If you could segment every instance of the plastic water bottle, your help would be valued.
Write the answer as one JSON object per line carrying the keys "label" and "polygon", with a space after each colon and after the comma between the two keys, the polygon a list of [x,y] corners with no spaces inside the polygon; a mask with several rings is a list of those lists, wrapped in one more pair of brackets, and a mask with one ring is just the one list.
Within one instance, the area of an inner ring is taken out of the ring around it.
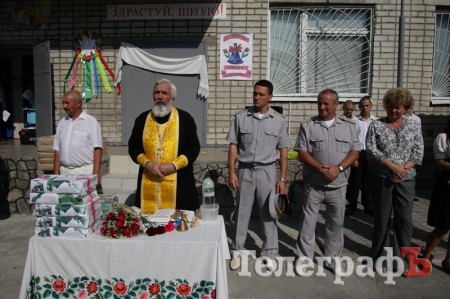
{"label": "plastic water bottle", "polygon": [[205,205],[205,207],[209,207],[214,205],[215,203],[215,198],[214,183],[209,174],[207,174],[204,179],[202,185],[202,193],[203,205]]}

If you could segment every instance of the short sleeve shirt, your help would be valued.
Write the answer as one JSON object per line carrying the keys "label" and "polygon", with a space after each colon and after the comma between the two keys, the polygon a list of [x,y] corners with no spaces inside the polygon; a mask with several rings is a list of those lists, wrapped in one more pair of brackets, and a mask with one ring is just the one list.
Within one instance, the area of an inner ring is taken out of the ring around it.
{"label": "short sleeve shirt", "polygon": [[53,150],[59,151],[60,153],[61,164],[66,167],[79,167],[93,163],[93,153],[95,148],[102,148],[102,140],[101,129],[96,119],[83,111],[79,117],[75,120],[73,120],[68,116],[60,120],[56,133],[53,146]]}
{"label": "short sleeve shirt", "polygon": [[361,146],[361,150],[366,150],[366,137],[368,129],[369,126],[372,121],[377,119],[378,118],[372,115],[371,114],[367,120],[365,119],[360,115],[358,115],[357,118],[358,123],[360,130],[359,134],[359,138]]}
{"label": "short sleeve shirt", "polygon": [[238,113],[233,117],[228,135],[227,136],[227,141],[238,146],[238,161],[242,163],[269,164],[275,162],[279,157],[278,149],[289,147],[290,142],[287,129],[287,121],[283,115],[270,108],[268,112],[260,118],[252,107],[247,110],[242,111]]}
{"label": "short sleeve shirt", "polygon": [[450,144],[447,140],[447,134],[443,133],[442,133],[438,135],[434,141],[433,146],[434,158],[437,160],[441,160],[450,159]]}
{"label": "short sleeve shirt", "polygon": [[[339,165],[351,151],[360,151],[360,146],[358,136],[358,128],[355,121],[341,116],[336,118],[335,122],[329,127],[326,126],[325,122],[317,117],[312,118],[312,119],[301,124],[294,149],[298,151],[307,151],[318,161],[323,165]],[[350,168],[348,168],[337,177],[333,182],[329,183],[322,174],[312,167],[305,163],[303,166],[303,181],[318,186],[332,188],[338,188],[347,185],[348,178],[350,173]]]}

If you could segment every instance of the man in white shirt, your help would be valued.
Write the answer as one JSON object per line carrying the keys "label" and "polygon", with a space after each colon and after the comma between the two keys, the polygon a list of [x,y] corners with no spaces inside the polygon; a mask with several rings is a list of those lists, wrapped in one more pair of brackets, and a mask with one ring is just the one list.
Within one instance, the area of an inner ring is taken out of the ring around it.
{"label": "man in white shirt", "polygon": [[95,118],[82,110],[82,96],[78,91],[72,90],[65,93],[62,100],[63,107],[68,116],[61,119],[58,125],[53,145],[54,155],[54,174],[93,174],[97,175],[97,190],[101,193],[101,177],[102,145],[102,138],[100,126]]}
{"label": "man in white shirt", "polygon": [[361,191],[361,202],[364,207],[364,212],[369,215],[373,215],[372,202],[369,190],[369,172],[366,151],[366,143],[365,141],[368,128],[371,122],[377,118],[373,115],[370,112],[373,106],[369,96],[366,96],[360,99],[359,104],[360,114],[356,116],[358,127],[359,125],[359,138],[361,149],[357,162],[352,166],[346,193],[346,198],[348,202],[345,213],[345,217],[351,217],[357,206],[357,202],[360,189]]}

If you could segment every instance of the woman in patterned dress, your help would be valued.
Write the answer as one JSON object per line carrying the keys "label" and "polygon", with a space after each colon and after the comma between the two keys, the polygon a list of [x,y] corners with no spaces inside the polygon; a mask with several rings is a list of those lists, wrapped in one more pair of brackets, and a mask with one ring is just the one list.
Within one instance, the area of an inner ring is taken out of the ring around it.
{"label": "woman in patterned dress", "polygon": [[[393,256],[400,256],[400,247],[410,247],[412,235],[412,215],[415,192],[415,185],[416,165],[421,165],[424,151],[423,140],[419,124],[410,118],[403,117],[405,111],[413,105],[414,101],[410,91],[403,88],[393,88],[386,93],[383,99],[383,103],[387,116],[373,121],[369,127],[366,139],[366,145],[370,171],[371,175],[370,186],[374,207],[374,223],[371,253],[374,263],[379,257],[386,255],[384,247],[393,247]],[[392,210],[394,217],[393,224],[394,238],[390,237],[390,222]],[[408,270],[408,262],[404,258],[404,268]]]}
{"label": "woman in patterned dress", "polygon": [[[428,236],[424,254],[423,257],[427,259],[431,260],[431,253],[433,250],[440,242],[444,236],[450,229],[450,119],[449,117],[444,133],[439,134],[434,141],[433,146],[436,167],[441,170],[441,172],[437,180],[433,190],[430,202],[427,224],[435,228]],[[450,233],[449,235],[446,255],[442,263],[442,269],[450,275]]]}

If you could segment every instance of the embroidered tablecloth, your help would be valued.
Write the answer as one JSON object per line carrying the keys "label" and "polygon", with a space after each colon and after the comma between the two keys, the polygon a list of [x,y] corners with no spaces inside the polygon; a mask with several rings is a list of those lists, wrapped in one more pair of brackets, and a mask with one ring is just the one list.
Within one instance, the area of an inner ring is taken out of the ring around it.
{"label": "embroidered tablecloth", "polygon": [[144,236],[127,239],[109,239],[96,233],[86,238],[43,238],[35,236],[30,239],[27,258],[21,286],[20,298],[34,297],[39,294],[41,298],[146,298],[184,297],[189,298],[228,298],[228,290],[226,260],[230,258],[223,217],[219,216],[216,222],[200,222],[196,227],[184,232],[175,231],[150,237]]}

